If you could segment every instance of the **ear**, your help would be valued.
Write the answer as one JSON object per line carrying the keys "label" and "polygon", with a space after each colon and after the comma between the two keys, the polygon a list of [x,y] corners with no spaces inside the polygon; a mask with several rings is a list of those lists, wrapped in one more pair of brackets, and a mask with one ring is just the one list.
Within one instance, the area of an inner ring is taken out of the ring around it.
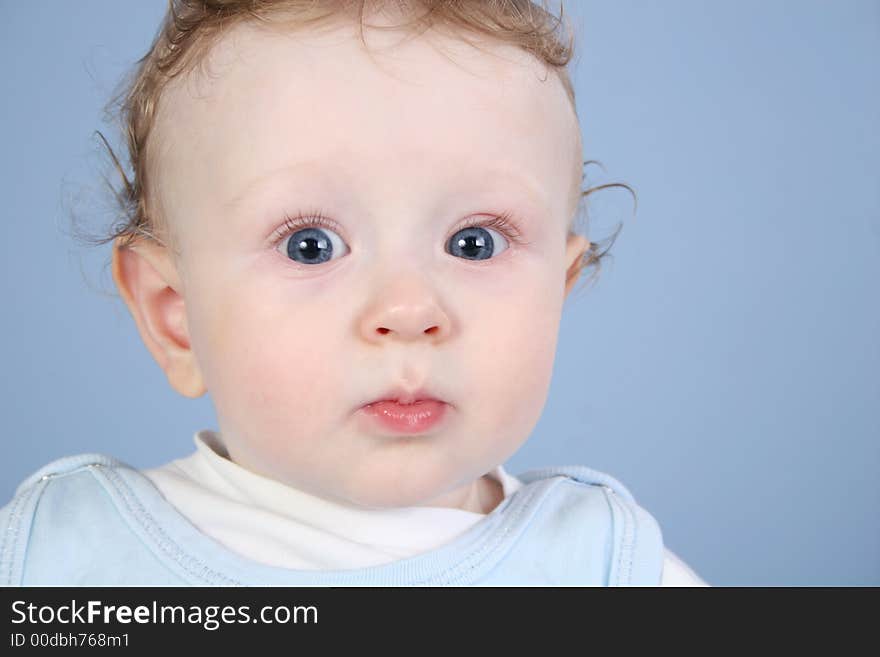
{"label": "ear", "polygon": [[201,372],[190,344],[183,293],[178,273],[167,248],[148,240],[142,240],[120,249],[120,237],[113,244],[112,270],[114,281],[134,320],[144,343],[165,374],[171,386],[182,395],[193,398],[201,397],[206,391]]}
{"label": "ear", "polygon": [[567,240],[566,253],[565,258],[567,270],[565,288],[565,296],[567,297],[574,284],[578,279],[583,267],[582,258],[592,243],[583,236],[573,233],[569,233]]}

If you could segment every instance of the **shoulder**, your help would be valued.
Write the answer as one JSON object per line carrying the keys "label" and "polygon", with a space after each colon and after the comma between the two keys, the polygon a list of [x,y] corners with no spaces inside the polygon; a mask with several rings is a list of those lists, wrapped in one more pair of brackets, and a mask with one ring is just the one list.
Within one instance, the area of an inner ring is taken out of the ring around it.
{"label": "shoulder", "polygon": [[608,474],[582,465],[563,465],[561,466],[551,466],[529,470],[521,473],[516,476],[518,480],[527,485],[537,481],[545,480],[559,477],[590,486],[597,487],[616,494],[629,501],[634,501],[633,495],[620,481]]}
{"label": "shoulder", "polygon": [[691,568],[674,553],[667,548],[664,551],[664,559],[661,586],[666,587],[709,587],[710,585],[696,574]]}
{"label": "shoulder", "polygon": [[29,551],[42,540],[46,545],[57,545],[57,541],[82,533],[84,527],[97,527],[105,517],[114,514],[113,506],[96,473],[97,469],[109,471],[133,470],[130,466],[110,456],[96,453],[85,453],[57,459],[43,466],[23,479],[14,492],[13,498],[0,509],[0,585],[13,585],[22,581],[24,567]]}
{"label": "shoulder", "polygon": [[659,525],[654,517],[638,503],[631,491],[619,480],[608,474],[583,465],[564,465],[530,470],[517,475],[518,479],[527,485],[542,481],[561,478],[587,494],[600,495],[605,499],[613,515],[619,517],[623,522],[648,527],[654,532],[660,533]]}
{"label": "shoulder", "polygon": [[530,470],[516,476],[528,487],[540,486],[565,488],[565,493],[556,496],[561,503],[553,507],[569,526],[573,523],[582,531],[578,542],[603,543],[609,565],[607,580],[610,585],[640,585],[656,586],[660,582],[664,556],[662,531],[654,516],[637,502],[631,491],[617,479],[606,473],[581,465],[567,465]]}
{"label": "shoulder", "polygon": [[62,457],[41,467],[24,478],[15,489],[13,497],[2,509],[2,518],[5,524],[23,516],[25,509],[35,506],[35,500],[60,493],[69,494],[80,493],[100,487],[95,473],[100,469],[104,471],[117,472],[125,471],[136,472],[131,466],[111,456],[98,453],[86,453]]}
{"label": "shoulder", "polygon": [[84,472],[96,467],[124,468],[133,469],[129,465],[111,456],[98,453],[84,453],[59,458],[41,467],[26,477],[15,490],[14,499],[26,494],[37,485],[48,480]]}
{"label": "shoulder", "polygon": [[98,468],[105,468],[110,470],[133,469],[125,463],[107,455],[96,453],[86,453],[59,458],[46,464],[24,478],[15,489],[13,497],[3,508],[3,520],[7,522],[22,515],[24,509],[36,498],[43,497],[49,491],[55,492],[59,491],[70,492],[89,486],[95,479],[93,472]]}
{"label": "shoulder", "polygon": [[135,469],[114,457],[98,453],[85,453],[60,458],[50,462],[24,478],[16,488],[12,499],[3,508],[3,514],[0,518],[6,523],[19,520],[26,515],[28,510],[34,512],[38,500],[43,500],[42,506],[46,506],[45,501],[47,497],[59,496],[63,498],[70,496],[80,497],[101,489],[97,472],[118,473],[125,471],[136,473]]}

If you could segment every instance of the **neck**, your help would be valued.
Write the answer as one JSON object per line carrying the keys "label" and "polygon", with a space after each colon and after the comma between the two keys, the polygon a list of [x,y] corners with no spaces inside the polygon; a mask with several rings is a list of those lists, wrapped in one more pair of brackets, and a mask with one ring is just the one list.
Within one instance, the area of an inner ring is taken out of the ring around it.
{"label": "neck", "polygon": [[481,514],[488,514],[504,499],[504,492],[501,483],[488,475],[484,476],[469,484],[432,499],[418,506],[427,506],[455,508]]}

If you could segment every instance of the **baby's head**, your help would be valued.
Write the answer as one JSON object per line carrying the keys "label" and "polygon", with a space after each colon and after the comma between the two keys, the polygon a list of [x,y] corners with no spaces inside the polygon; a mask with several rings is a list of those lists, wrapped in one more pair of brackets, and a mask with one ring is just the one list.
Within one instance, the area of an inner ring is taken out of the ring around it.
{"label": "baby's head", "polygon": [[[539,419],[549,388],[563,302],[584,266],[597,262],[595,247],[572,226],[583,195],[580,131],[565,66],[571,51],[551,33],[557,19],[529,2],[379,2],[194,0],[172,3],[173,12],[127,90],[128,137],[134,182],[125,189],[131,221],[114,236],[113,276],[147,346],[179,394],[195,398],[209,390],[229,459],[252,471],[312,493],[365,506],[456,505],[473,482],[518,451]],[[398,434],[381,427],[361,409],[394,389],[421,390],[448,403],[442,421],[421,434]]]}

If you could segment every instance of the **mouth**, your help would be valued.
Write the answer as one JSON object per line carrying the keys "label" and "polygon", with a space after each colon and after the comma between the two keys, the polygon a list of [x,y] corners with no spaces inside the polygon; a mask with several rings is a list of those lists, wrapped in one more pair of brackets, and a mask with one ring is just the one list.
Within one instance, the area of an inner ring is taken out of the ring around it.
{"label": "mouth", "polygon": [[445,400],[441,399],[431,391],[426,388],[421,388],[410,390],[400,387],[394,387],[381,396],[372,401],[365,404],[365,406],[383,402],[394,402],[401,405],[412,405],[421,402],[433,401],[438,402],[445,403]]}
{"label": "mouth", "polygon": [[377,399],[362,406],[359,411],[370,418],[378,428],[395,433],[414,434],[423,433],[438,426],[446,416],[450,405],[426,390],[406,391],[402,389],[396,389],[389,392],[381,398]]}

